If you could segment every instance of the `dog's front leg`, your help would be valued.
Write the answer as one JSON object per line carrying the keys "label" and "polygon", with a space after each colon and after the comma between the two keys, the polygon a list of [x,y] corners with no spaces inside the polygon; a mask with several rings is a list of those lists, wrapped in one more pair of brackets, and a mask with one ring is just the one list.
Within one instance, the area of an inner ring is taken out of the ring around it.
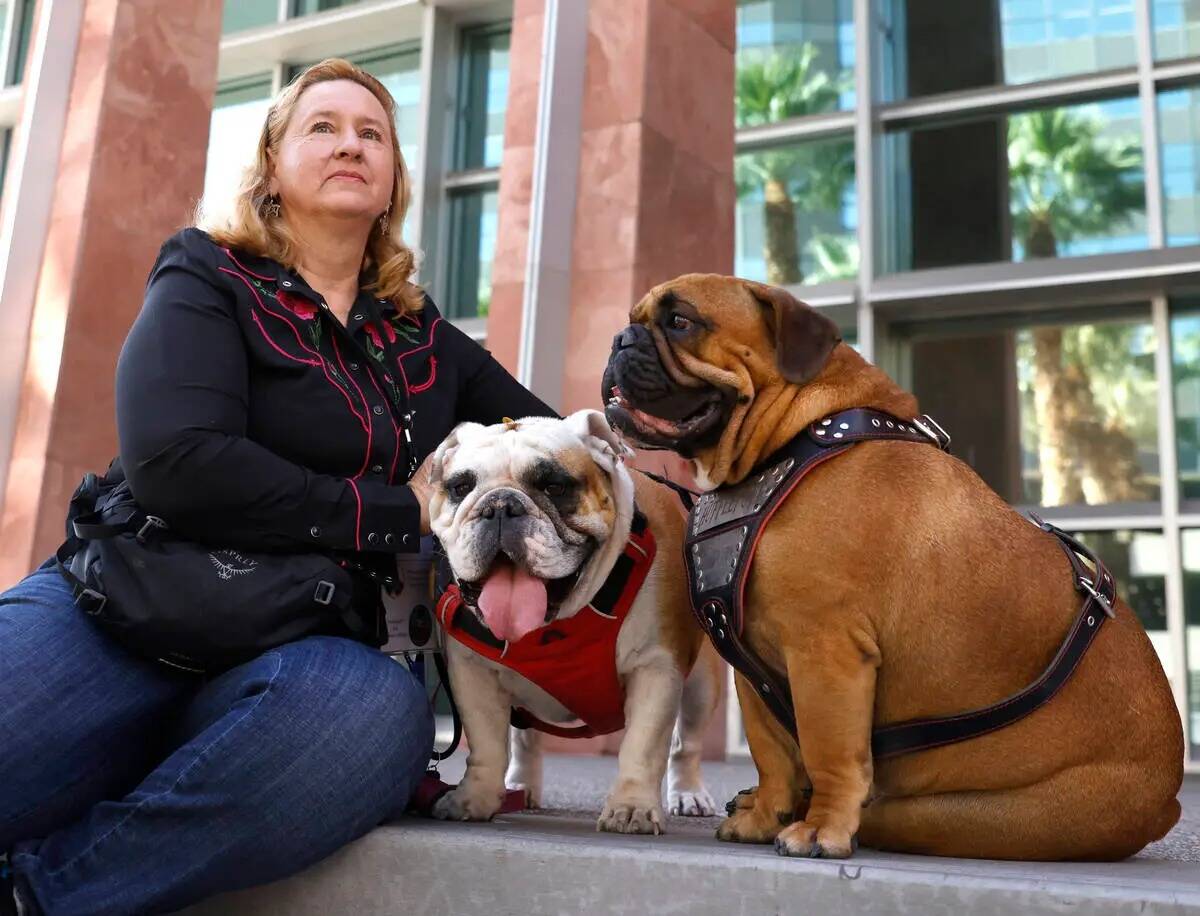
{"label": "dog's front leg", "polygon": [[531,728],[526,729],[510,728],[510,761],[505,783],[509,789],[523,790],[525,797],[525,808],[535,809],[541,806],[543,778],[542,732]]}
{"label": "dog's front leg", "polygon": [[776,838],[775,849],[782,855],[812,857],[847,858],[854,851],[863,805],[868,797],[874,775],[870,747],[877,667],[881,658],[877,647],[865,633],[833,628],[814,628],[784,652],[793,700],[802,759],[812,783],[812,795],[805,818],[783,829]]}
{"label": "dog's front leg", "polygon": [[736,797],[734,811],[719,825],[716,836],[721,841],[749,843],[772,843],[783,828],[802,814],[807,779],[795,740],[778,722],[757,692],[741,674],[735,676],[736,690],[748,743],[759,777],[759,786]]}
{"label": "dog's front leg", "polygon": [[619,750],[617,780],[605,803],[597,825],[599,831],[658,834],[663,832],[665,819],[661,805],[663,780],[674,719],[679,707],[682,679],[680,672],[670,662],[635,668],[628,676],[625,686],[626,731]]}
{"label": "dog's front leg", "polygon": [[490,820],[499,810],[505,797],[505,772],[508,760],[508,733],[511,698],[500,682],[499,672],[467,654],[471,651],[450,642],[449,655],[451,682],[457,700],[469,751],[464,778],[455,789],[445,794],[435,803],[432,814],[437,818],[455,820]]}

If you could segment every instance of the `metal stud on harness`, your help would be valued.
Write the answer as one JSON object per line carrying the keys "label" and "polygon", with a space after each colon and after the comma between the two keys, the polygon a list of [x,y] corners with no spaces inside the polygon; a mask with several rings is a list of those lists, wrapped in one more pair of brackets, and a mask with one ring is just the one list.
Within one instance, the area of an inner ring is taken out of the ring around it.
{"label": "metal stud on harness", "polygon": [[[723,658],[747,679],[781,725],[795,738],[795,716],[787,679],[767,666],[743,639],[745,588],[757,544],[771,517],[811,469],[864,441],[878,439],[908,441],[948,449],[951,437],[929,415],[906,421],[874,409],[854,408],[817,421],[775,454],[759,473],[735,485],[703,495],[690,513],[685,551],[693,613]],[[1014,723],[1047,702],[1069,678],[1105,618],[1114,616],[1115,582],[1094,553],[1062,531],[1034,516],[1034,523],[1057,538],[1072,567],[1076,590],[1083,596],[1081,609],[1052,662],[1039,678],[1023,690],[995,704],[956,715],[903,722],[876,728],[872,736],[872,754],[878,759],[966,740]]]}

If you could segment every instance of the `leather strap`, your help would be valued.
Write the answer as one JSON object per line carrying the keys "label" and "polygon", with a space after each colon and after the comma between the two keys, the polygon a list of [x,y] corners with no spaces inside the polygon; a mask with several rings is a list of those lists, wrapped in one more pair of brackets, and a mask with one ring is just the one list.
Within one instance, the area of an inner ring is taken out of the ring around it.
{"label": "leather strap", "polygon": [[[950,436],[928,414],[909,421],[870,408],[855,408],[818,420],[761,465],[757,473],[736,485],[701,496],[690,515],[685,554],[693,613],[721,656],[743,675],[785,730],[796,739],[795,716],[787,677],[772,670],[743,639],[745,589],[756,548],[768,521],[810,471],[862,442],[876,439],[910,441],[949,450]],[[897,723],[873,730],[872,747],[874,758],[883,758],[966,740],[1011,724],[1046,703],[1066,682],[1091,643],[1105,616],[1113,616],[1115,582],[1096,556],[1079,542],[1035,516],[1035,523],[1058,539],[1071,564],[1076,588],[1085,597],[1080,612],[1049,667],[1031,686],[996,704],[956,715]]]}

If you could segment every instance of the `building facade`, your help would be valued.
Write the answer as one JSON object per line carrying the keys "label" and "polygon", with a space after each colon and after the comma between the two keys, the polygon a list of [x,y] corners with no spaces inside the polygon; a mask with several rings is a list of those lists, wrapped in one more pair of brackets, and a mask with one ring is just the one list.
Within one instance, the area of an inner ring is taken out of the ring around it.
{"label": "building facade", "polygon": [[[449,315],[559,409],[598,406],[599,371],[626,310],[651,284],[689,270],[728,272],[781,285],[834,316],[849,341],[911,390],[954,436],[954,450],[1009,502],[1077,533],[1107,560],[1155,644],[1188,727],[1191,765],[1200,769],[1200,4],[1189,0],[715,0],[514,0],[229,0],[208,16],[220,18],[205,161],[180,219],[197,200],[206,214],[220,213],[252,152],[269,99],[305,65],[328,56],[346,56],[378,76],[396,97],[399,133],[416,187],[406,235],[423,254],[420,280]],[[0,379],[12,391],[10,417],[0,408],[0,437],[9,440],[2,538],[18,547],[9,579],[43,549],[51,534],[17,538],[33,518],[61,516],[61,486],[45,471],[32,504],[20,470],[55,451],[53,430],[24,447],[42,290],[21,272],[30,243],[16,228],[52,224],[58,212],[34,193],[48,169],[43,149],[22,136],[62,144],[72,125],[57,49],[75,17],[79,59],[93,7],[150,15],[134,0],[12,0],[2,8],[0,115],[5,235],[4,322],[20,367]],[[86,409],[56,395],[58,428]],[[726,743],[745,749],[735,708],[730,708]]]}

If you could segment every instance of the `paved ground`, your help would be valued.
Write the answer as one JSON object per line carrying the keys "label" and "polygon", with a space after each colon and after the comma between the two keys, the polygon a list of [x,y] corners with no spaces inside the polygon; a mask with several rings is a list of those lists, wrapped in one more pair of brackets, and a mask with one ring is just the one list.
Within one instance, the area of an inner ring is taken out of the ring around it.
{"label": "paved ground", "polygon": [[[1172,834],[1129,861],[1118,863],[1011,863],[886,854],[864,849],[847,862],[780,858],[768,847],[718,843],[712,836],[718,819],[671,818],[667,835],[656,838],[595,833],[594,819],[617,766],[614,758],[547,757],[544,811],[504,816],[488,824],[452,824],[416,819],[385,826],[299,876],[267,887],[222,897],[192,911],[190,916],[323,916],[327,914],[469,916],[556,916],[571,913],[671,916],[726,916],[793,913],[826,916],[905,913],[986,916],[990,914],[1113,916],[1200,914],[1200,780],[1187,783],[1182,794],[1185,817]],[[706,778],[715,798],[722,801],[754,780],[751,765],[706,764]],[[458,759],[442,767],[449,782],[457,780],[463,763]]]}

